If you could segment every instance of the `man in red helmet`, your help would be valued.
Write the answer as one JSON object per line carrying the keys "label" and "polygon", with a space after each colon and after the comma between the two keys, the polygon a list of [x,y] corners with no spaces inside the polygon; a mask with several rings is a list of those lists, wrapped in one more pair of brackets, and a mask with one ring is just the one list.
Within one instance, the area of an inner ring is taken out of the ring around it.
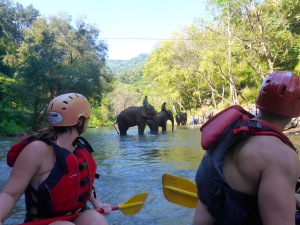
{"label": "man in red helmet", "polygon": [[[300,166],[298,156],[292,144],[282,132],[293,117],[300,117],[300,77],[292,72],[284,71],[278,71],[270,74],[263,82],[256,100],[256,105],[259,110],[258,115],[248,121],[248,127],[255,125],[255,129],[251,128],[251,132],[242,138],[235,135],[232,127],[211,149],[207,149],[196,174],[196,182],[198,189],[198,202],[193,221],[193,225],[234,225],[239,224],[248,225],[294,225],[296,208],[295,189],[300,170]],[[233,140],[237,141],[230,145]]]}

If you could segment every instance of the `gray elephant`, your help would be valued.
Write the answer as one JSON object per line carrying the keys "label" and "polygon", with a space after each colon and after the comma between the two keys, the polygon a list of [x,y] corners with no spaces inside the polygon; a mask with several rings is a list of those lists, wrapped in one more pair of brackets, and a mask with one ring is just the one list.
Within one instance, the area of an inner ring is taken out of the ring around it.
{"label": "gray elephant", "polygon": [[211,110],[205,110],[202,112],[203,118],[203,122],[205,122],[209,120],[209,119],[213,117],[214,114],[213,109],[209,109]]}
{"label": "gray elephant", "polygon": [[134,106],[123,110],[117,117],[116,121],[117,122],[113,125],[118,124],[119,132],[120,135],[127,135],[127,131],[129,127],[138,126],[138,131],[139,135],[143,135],[145,130],[146,122],[149,119],[153,119],[157,113],[155,109],[152,105],[148,104],[148,106],[147,107],[139,106],[141,107]]}
{"label": "gray elephant", "polygon": [[147,125],[148,125],[150,129],[150,133],[155,134],[159,133],[158,132],[159,127],[162,127],[162,132],[164,132],[168,129],[166,129],[167,124],[167,120],[170,120],[172,123],[172,132],[174,129],[174,120],[173,113],[169,110],[164,110],[160,112],[156,114],[156,115],[153,119],[147,120]]}
{"label": "gray elephant", "polygon": [[187,113],[185,112],[180,112],[176,114],[175,119],[178,126],[181,125],[186,125],[187,121]]}

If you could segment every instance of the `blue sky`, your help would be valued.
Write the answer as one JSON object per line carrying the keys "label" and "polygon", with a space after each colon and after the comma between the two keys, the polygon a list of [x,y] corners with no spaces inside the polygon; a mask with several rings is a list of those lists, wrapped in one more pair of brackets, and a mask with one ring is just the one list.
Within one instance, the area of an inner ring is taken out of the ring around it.
{"label": "blue sky", "polygon": [[130,59],[142,53],[150,53],[159,41],[158,39],[166,39],[171,38],[173,31],[179,31],[185,26],[191,25],[194,19],[202,17],[205,13],[205,5],[204,0],[87,0],[83,1],[71,0],[15,0],[25,7],[31,4],[43,15],[47,17],[62,12],[66,12],[72,16],[73,20],[81,16],[85,16],[87,22],[95,25],[100,31],[100,38],[106,41],[109,49],[108,53],[109,59]]}

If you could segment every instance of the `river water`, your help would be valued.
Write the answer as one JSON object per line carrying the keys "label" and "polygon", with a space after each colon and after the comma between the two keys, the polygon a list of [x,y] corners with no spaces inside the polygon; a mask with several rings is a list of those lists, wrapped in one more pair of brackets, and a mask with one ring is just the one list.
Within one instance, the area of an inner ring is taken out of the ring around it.
{"label": "river water", "polygon": [[[102,202],[106,202],[115,205],[121,204],[131,197],[140,193],[147,192],[148,196],[144,205],[140,212],[134,215],[127,216],[123,215],[121,211],[113,211],[107,218],[109,224],[116,225],[186,225],[191,224],[194,212],[193,209],[182,207],[169,202],[165,199],[162,190],[161,176],[165,173],[167,173],[194,181],[196,170],[204,153],[200,146],[200,136],[199,125],[187,125],[183,126],[175,126],[173,133],[168,126],[166,133],[156,135],[150,134],[147,129],[144,136],[139,136],[136,127],[130,128],[127,136],[120,137],[113,127],[95,128],[88,130],[84,136],[91,144],[95,151],[93,154],[98,166],[98,172],[100,175],[100,179],[95,181],[95,186],[98,196]],[[6,154],[10,146],[21,138],[2,138],[0,141],[0,190],[9,176],[10,169],[6,164]],[[17,224],[23,221],[25,208],[23,195],[18,202],[10,217],[4,224],[9,225]],[[299,136],[291,134],[290,139],[300,148]]]}

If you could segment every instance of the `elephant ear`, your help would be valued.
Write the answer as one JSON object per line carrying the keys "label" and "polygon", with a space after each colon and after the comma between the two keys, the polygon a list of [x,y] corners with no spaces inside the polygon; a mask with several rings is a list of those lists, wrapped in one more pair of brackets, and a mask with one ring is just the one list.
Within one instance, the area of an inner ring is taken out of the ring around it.
{"label": "elephant ear", "polygon": [[167,110],[167,115],[168,113],[169,117],[173,117],[173,115],[171,111],[172,110]]}
{"label": "elephant ear", "polygon": [[143,107],[141,112],[142,116],[143,117],[147,117],[147,112],[145,108]]}
{"label": "elephant ear", "polygon": [[149,103],[147,108],[142,107],[142,112],[141,110],[142,117],[143,117],[147,118],[152,119],[155,114],[157,113],[155,109],[152,105],[151,106]]}

